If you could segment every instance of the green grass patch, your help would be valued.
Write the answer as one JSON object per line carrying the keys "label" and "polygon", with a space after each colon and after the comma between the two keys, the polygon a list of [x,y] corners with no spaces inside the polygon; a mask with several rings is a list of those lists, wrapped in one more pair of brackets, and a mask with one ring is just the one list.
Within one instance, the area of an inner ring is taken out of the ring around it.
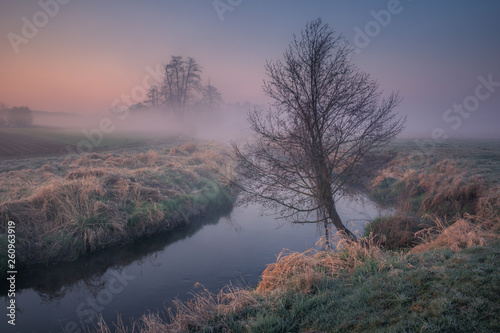
{"label": "green grass patch", "polygon": [[80,256],[86,253],[87,249],[82,238],[75,238],[70,235],[65,231],[60,231],[60,232],[46,236],[44,240],[44,244],[46,248],[43,254],[43,256],[46,262],[57,260],[67,261],[71,261],[75,260]]}
{"label": "green grass patch", "polygon": [[193,198],[193,203],[197,206],[208,207],[208,210],[213,211],[225,210],[233,205],[234,199],[228,189],[223,187],[215,181],[206,178],[202,178],[198,184],[201,188],[196,194]]}
{"label": "green grass patch", "polygon": [[109,223],[108,222],[108,218],[104,215],[98,214],[100,215],[86,216],[79,216],[77,220],[78,220],[78,225],[83,228],[86,228],[107,227]]}
{"label": "green grass patch", "polygon": [[384,205],[394,204],[403,190],[403,184],[399,183],[396,178],[384,178],[378,185],[374,187],[370,190],[369,195],[372,199]]}

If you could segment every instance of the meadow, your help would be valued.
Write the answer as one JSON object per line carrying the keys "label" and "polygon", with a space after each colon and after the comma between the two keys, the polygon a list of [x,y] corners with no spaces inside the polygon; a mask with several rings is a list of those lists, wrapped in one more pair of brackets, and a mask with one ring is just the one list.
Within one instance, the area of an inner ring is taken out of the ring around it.
{"label": "meadow", "polygon": [[[229,285],[217,293],[196,285],[190,300],[184,301],[175,300],[171,309],[146,314],[126,328],[122,323],[97,322],[95,329],[99,332],[352,332],[427,331],[486,332],[499,330],[500,290],[500,183],[500,145],[498,140],[449,140],[424,152],[414,139],[397,139],[384,152],[395,157],[366,183],[363,190],[378,204],[396,209],[394,214],[371,222],[358,243],[339,239],[335,250],[314,249],[301,253],[285,251],[262,272],[260,283],[256,287],[243,289]],[[186,224],[192,217],[230,209],[236,196],[217,171],[227,162],[226,148],[219,144],[179,136],[155,137],[148,135],[110,135],[95,152],[84,154],[67,154],[65,146],[79,143],[81,136],[65,130],[32,128],[14,133],[24,140],[12,140],[10,148],[4,143],[0,166],[0,246],[7,247],[6,228],[9,219],[16,223],[18,261],[20,265],[67,262],[112,246],[136,240]],[[10,129],[2,129],[2,135],[13,135]]]}
{"label": "meadow", "polygon": [[257,287],[243,289],[229,285],[216,294],[198,285],[189,301],[176,301],[168,311],[147,314],[127,328],[119,321],[113,324],[100,321],[95,328],[99,332],[371,332],[451,332],[494,332],[500,330],[498,315],[500,308],[500,187],[498,183],[500,150],[499,141],[471,140],[450,140],[426,154],[420,150],[414,140],[400,139],[391,144],[389,151],[395,158],[380,170],[365,189],[373,200],[395,208],[394,215],[372,221],[363,237],[357,242],[340,239],[335,250],[310,250],[303,253],[284,251],[265,270]]}
{"label": "meadow", "polygon": [[[95,152],[84,154],[62,154],[58,151],[31,151],[32,147],[24,141],[16,142],[19,152],[16,156],[4,156],[0,162],[0,243],[3,248],[7,246],[6,228],[8,220],[16,223],[17,266],[72,261],[79,257],[113,245],[128,242],[160,232],[172,230],[177,226],[188,223],[191,217],[226,210],[232,206],[233,196],[228,186],[219,181],[219,174],[213,170],[224,162],[224,147],[212,142],[195,141],[176,136],[170,137],[127,136],[118,134],[107,138],[107,142]],[[55,144],[73,144],[82,139],[72,133],[64,133],[58,130],[32,128],[19,135],[38,143],[40,139]],[[1,258],[1,263],[6,264],[6,258]]]}

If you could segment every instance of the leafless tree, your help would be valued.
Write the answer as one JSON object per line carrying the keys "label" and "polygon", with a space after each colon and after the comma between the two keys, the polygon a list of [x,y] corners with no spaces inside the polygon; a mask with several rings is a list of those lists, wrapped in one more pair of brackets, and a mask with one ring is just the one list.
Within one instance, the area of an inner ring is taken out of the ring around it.
{"label": "leafless tree", "polygon": [[202,104],[207,106],[210,110],[217,106],[223,102],[221,95],[217,88],[210,83],[210,79],[209,79],[208,83],[203,89]]}
{"label": "leafless tree", "polygon": [[318,19],[307,24],[300,37],[296,36],[285,52],[283,60],[266,63],[267,79],[263,86],[265,93],[276,101],[267,112],[258,108],[249,114],[249,121],[254,134],[253,140],[243,147],[233,144],[236,165],[237,183],[243,190],[244,198],[263,203],[265,208],[275,209],[284,218],[292,218],[301,222],[323,222],[327,231],[330,222],[346,237],[356,239],[355,235],[342,223],[336,208],[336,201],[344,194],[349,184],[363,172],[359,167],[372,149],[385,145],[403,129],[405,120],[392,112],[400,100],[397,93],[393,93],[387,98],[383,99],[377,83],[350,62],[351,48],[342,36],[337,36],[329,26]]}
{"label": "leafless tree", "polygon": [[160,99],[160,92],[157,86],[155,85],[153,85],[149,88],[147,96],[148,98],[145,102],[150,104],[150,105],[154,107],[159,105]]}
{"label": "leafless tree", "polygon": [[195,59],[188,57],[186,61],[180,56],[172,56],[171,61],[164,67],[165,75],[163,86],[161,91],[165,100],[166,105],[180,112],[184,110],[190,98],[192,98],[194,93],[200,89],[201,77],[200,79],[201,67],[196,63]]}

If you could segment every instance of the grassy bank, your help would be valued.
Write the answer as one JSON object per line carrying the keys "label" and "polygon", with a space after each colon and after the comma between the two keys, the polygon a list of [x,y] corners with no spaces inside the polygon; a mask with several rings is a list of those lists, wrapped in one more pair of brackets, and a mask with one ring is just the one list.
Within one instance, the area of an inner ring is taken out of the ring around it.
{"label": "grassy bank", "polygon": [[[7,240],[5,233],[8,220],[16,222],[16,242],[17,266],[38,263],[47,263],[73,260],[82,255],[119,243],[169,230],[188,221],[190,217],[226,209],[232,205],[233,197],[228,188],[219,182],[217,173],[213,170],[225,160],[220,147],[209,143],[177,142],[168,140],[148,146],[147,150],[138,148],[71,156],[47,158],[43,164],[44,159],[23,159],[24,169],[0,172],[0,244],[6,248]],[[5,267],[0,267],[1,273],[6,272]],[[2,265],[6,263],[6,258],[1,258]]]}
{"label": "grassy bank", "polygon": [[500,308],[500,195],[497,160],[500,154],[496,145],[479,146],[480,153],[460,143],[465,153],[460,155],[454,142],[438,147],[430,157],[420,153],[414,142],[401,140],[390,147],[397,156],[387,167],[381,170],[368,189],[372,198],[382,204],[396,207],[396,215],[374,221],[368,227],[367,233],[358,244],[341,240],[336,251],[310,251],[303,253],[283,253],[262,274],[261,281],[255,289],[240,289],[229,286],[214,294],[199,286],[195,291],[192,299],[186,302],[176,301],[169,312],[145,315],[130,327],[112,326],[100,321],[98,332],[381,332],[492,332],[500,330],[498,315]]}
{"label": "grassy bank", "polygon": [[371,199],[383,205],[394,206],[397,211],[394,216],[375,220],[366,230],[366,234],[373,233],[386,249],[400,249],[411,248],[421,243],[423,233],[439,233],[459,221],[468,221],[476,224],[480,224],[496,233],[500,231],[500,141],[462,140],[454,141],[435,147],[432,155],[424,155],[417,148],[414,142],[407,140],[401,140],[393,144],[392,149],[398,155],[372,182],[368,190]]}
{"label": "grassy bank", "polygon": [[244,290],[228,287],[216,295],[204,290],[198,291],[189,302],[177,302],[169,314],[152,314],[143,316],[133,327],[110,327],[101,322],[99,332],[315,332],[494,332],[500,329],[498,314],[500,310],[500,244],[498,240],[481,247],[474,246],[454,252],[448,248],[436,249],[405,255],[383,251],[374,242],[364,246],[342,243],[340,251],[295,253],[284,254],[262,274],[262,280],[255,290]]}

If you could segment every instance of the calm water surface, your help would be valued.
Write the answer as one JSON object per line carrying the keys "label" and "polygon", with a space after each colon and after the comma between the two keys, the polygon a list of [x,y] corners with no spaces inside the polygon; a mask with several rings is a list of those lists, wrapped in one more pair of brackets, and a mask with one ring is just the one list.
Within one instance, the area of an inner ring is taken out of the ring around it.
{"label": "calm water surface", "polygon": [[[236,207],[229,216],[200,220],[178,230],[171,235],[162,235],[132,244],[112,248],[72,263],[19,271],[17,275],[17,291],[16,296],[17,314],[15,327],[7,324],[6,310],[0,328],[0,332],[83,332],[83,326],[100,313],[109,324],[115,320],[118,312],[126,322],[132,318],[139,318],[142,314],[168,308],[174,298],[186,299],[196,283],[201,283],[208,289],[215,292],[230,282],[242,286],[255,286],[267,264],[274,262],[278,253],[284,249],[303,251],[314,246],[324,232],[316,224],[292,224],[277,220],[272,216],[261,216],[259,206]],[[339,213],[350,229],[362,232],[367,221],[387,212],[381,211],[365,198],[361,197],[356,201],[341,200],[338,204]],[[5,310],[8,300],[3,293],[2,302]]]}

